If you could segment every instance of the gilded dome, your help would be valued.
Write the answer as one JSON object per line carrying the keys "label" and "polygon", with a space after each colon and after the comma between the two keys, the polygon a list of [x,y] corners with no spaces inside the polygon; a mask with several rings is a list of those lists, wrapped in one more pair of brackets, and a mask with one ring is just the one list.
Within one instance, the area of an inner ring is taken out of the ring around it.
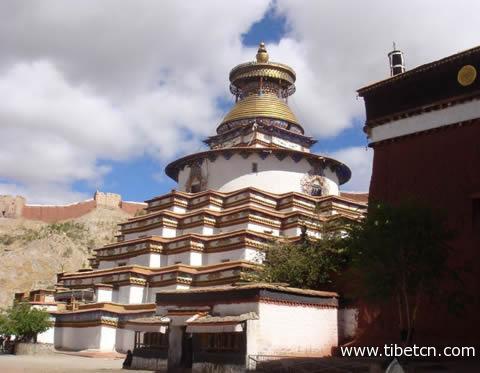
{"label": "gilded dome", "polygon": [[222,124],[243,119],[268,118],[283,120],[292,123],[299,125],[299,122],[285,101],[274,94],[266,93],[264,94],[252,94],[237,102],[235,105],[225,117],[221,123]]}

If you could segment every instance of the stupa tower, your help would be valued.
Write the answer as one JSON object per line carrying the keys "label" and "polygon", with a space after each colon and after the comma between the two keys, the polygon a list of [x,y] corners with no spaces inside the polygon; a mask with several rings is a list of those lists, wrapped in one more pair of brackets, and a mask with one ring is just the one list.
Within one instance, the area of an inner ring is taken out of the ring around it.
{"label": "stupa tower", "polygon": [[256,61],[237,65],[230,73],[230,90],[235,97],[235,104],[217,127],[217,134],[204,141],[210,147],[208,151],[187,156],[176,161],[167,166],[166,173],[178,182],[179,190],[195,193],[209,189],[221,192],[230,192],[246,187],[252,187],[273,193],[282,193],[297,192],[315,196],[339,195],[338,186],[349,180],[350,176],[349,168],[336,160],[310,153],[310,148],[316,141],[304,134],[304,129],[288,105],[288,97],[295,92],[296,75],[292,68],[283,64],[270,61],[265,45],[261,42],[256,57]]}
{"label": "stupa tower", "polygon": [[[264,250],[275,239],[298,239],[303,233],[319,238],[323,223],[341,216],[357,219],[366,209],[366,202],[339,193],[339,186],[350,178],[350,168],[336,160],[309,152],[315,140],[305,135],[303,127],[288,106],[288,97],[295,92],[295,73],[289,66],[270,61],[265,46],[261,43],[255,61],[236,66],[230,73],[230,87],[236,102],[218,126],[217,134],[204,141],[210,149],[178,159],[166,166],[166,174],[178,182],[178,187],[169,193],[147,201],[146,214],[121,223],[116,242],[97,249],[91,261],[92,268],[58,275],[58,290],[55,296],[56,302],[67,302],[67,310],[55,313],[55,344],[58,348],[112,350],[124,352],[130,349],[138,356],[137,367],[147,363],[152,355],[158,363],[168,355],[169,364],[178,364],[178,350],[185,356],[192,353],[182,347],[182,338],[191,338],[194,330],[206,330],[204,325],[197,329],[187,324],[201,315],[226,314],[229,320],[208,319],[208,325],[220,322],[222,333],[233,329],[229,341],[235,341],[235,356],[245,363],[245,353],[280,353],[284,347],[272,349],[272,344],[282,340],[275,331],[265,332],[262,342],[248,342],[243,324],[262,320],[258,303],[267,296],[280,304],[286,301],[311,309],[312,314],[299,323],[300,314],[288,311],[299,335],[288,339],[298,344],[297,350],[328,352],[337,342],[337,307],[336,294],[285,288],[272,288],[261,285],[241,285],[247,271],[257,267],[262,260]],[[199,336],[203,357],[217,348],[202,344],[217,340]],[[299,343],[306,334],[311,334],[312,343],[303,346]],[[328,332],[318,339],[319,331],[328,320]],[[318,327],[312,328],[311,317],[318,319]],[[216,310],[219,301],[230,305]],[[236,325],[225,327],[225,322]]]}

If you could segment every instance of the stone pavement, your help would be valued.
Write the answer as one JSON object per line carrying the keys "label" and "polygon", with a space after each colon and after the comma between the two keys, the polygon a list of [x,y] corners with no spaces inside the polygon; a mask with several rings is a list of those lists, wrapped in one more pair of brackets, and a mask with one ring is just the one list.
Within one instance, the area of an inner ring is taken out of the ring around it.
{"label": "stone pavement", "polygon": [[[128,372],[122,369],[123,359],[108,357],[99,357],[93,358],[73,354],[56,353],[47,355],[10,355],[0,354],[0,373],[62,373],[66,372],[71,373],[99,372],[103,373],[116,372]],[[140,373],[147,373],[147,371],[134,371]]]}

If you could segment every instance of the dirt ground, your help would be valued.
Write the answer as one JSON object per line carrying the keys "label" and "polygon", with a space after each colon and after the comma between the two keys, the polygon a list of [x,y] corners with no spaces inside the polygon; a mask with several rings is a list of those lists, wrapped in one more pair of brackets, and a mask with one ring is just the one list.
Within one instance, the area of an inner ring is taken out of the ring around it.
{"label": "dirt ground", "polygon": [[[122,369],[123,359],[118,359],[92,358],[60,354],[44,355],[6,355],[0,354],[0,373],[56,373],[65,372],[72,373],[95,372],[129,372]],[[133,372],[146,373],[148,371],[136,371]]]}

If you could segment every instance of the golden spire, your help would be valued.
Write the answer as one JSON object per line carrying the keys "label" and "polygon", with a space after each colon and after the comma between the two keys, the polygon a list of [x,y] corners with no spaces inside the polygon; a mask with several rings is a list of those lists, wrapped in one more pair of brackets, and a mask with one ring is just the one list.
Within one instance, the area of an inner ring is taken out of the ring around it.
{"label": "golden spire", "polygon": [[259,44],[259,47],[256,55],[256,59],[257,63],[267,63],[269,59],[269,56],[266,49],[264,41]]}
{"label": "golden spire", "polygon": [[292,68],[283,64],[269,61],[269,57],[264,43],[260,42],[256,56],[256,60],[238,65],[231,70],[229,77],[230,83],[230,90],[236,97],[235,105],[223,119],[217,129],[217,133],[222,133],[231,129],[235,126],[259,119],[264,123],[271,122],[276,126],[282,126],[293,132],[303,133],[303,129],[288,105],[287,98],[296,91],[294,86],[296,75]]}

